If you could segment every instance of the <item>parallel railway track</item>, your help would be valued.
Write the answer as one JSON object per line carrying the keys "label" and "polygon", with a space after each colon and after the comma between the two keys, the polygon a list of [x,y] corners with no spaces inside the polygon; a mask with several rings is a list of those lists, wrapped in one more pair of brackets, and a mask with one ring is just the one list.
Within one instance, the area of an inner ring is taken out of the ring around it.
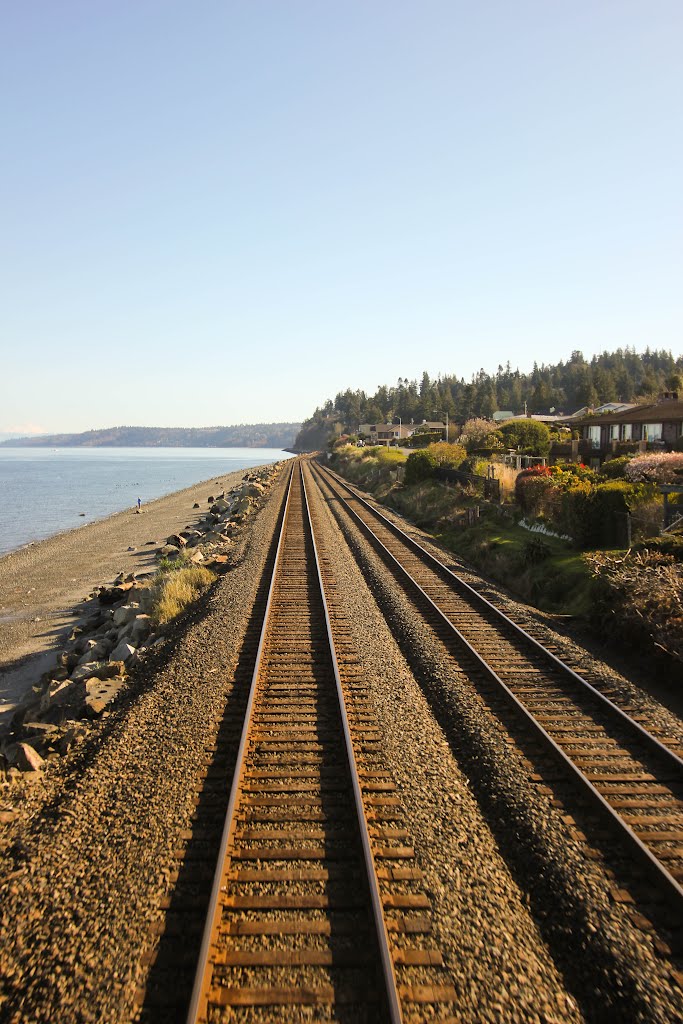
{"label": "parallel railway track", "polygon": [[361,496],[353,487],[329,471],[316,466],[314,475],[325,494],[340,503],[413,597],[440,637],[455,647],[471,674],[506,698],[546,750],[581,789],[583,795],[656,886],[659,893],[679,915],[683,908],[683,745],[674,738],[655,737],[526,632]]}
{"label": "parallel railway track", "polygon": [[334,602],[334,585],[317,550],[299,464],[293,470],[261,639],[259,643],[188,1021],[251,1020],[323,1020],[374,1021],[450,1020],[455,995],[429,937],[428,900],[419,890],[420,874],[406,831],[400,827],[400,808],[391,777],[382,764],[378,731],[368,704],[360,666],[350,644],[342,610]]}

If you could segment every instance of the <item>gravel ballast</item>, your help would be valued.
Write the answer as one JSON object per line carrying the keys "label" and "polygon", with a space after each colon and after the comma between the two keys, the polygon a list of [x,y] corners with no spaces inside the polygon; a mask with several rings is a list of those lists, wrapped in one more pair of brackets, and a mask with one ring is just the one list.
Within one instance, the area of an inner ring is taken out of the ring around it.
{"label": "gravel ballast", "polygon": [[141,962],[152,924],[161,917],[160,904],[170,891],[169,880],[177,865],[172,853],[191,821],[196,782],[203,775],[208,737],[229,700],[236,661],[279,510],[284,471],[260,514],[250,519],[234,549],[235,568],[215,584],[206,600],[169,634],[154,662],[140,668],[122,706],[103,718],[79,750],[50,765],[44,775],[28,776],[3,791],[0,836],[0,938],[1,960],[0,1017],[9,1022],[109,1022],[119,1024],[134,1017],[136,994],[147,973]]}
{"label": "gravel ballast", "polygon": [[[683,1013],[681,990],[672,981],[673,965],[655,952],[653,937],[635,929],[626,911],[612,900],[610,879],[583,853],[550,801],[529,784],[527,767],[506,741],[506,734],[470,685],[452,655],[425,624],[377,554],[359,536],[336,500],[328,503],[382,611],[375,620],[363,581],[347,592],[357,594],[356,638],[369,662],[374,658],[378,706],[393,712],[394,725],[387,721],[387,735],[397,737],[390,757],[392,770],[406,759],[405,780],[412,787],[414,820],[420,820],[422,803],[433,786],[439,794],[450,783],[442,775],[443,760],[427,764],[421,752],[422,732],[413,743],[404,742],[416,709],[426,696],[433,729],[447,742],[456,775],[466,776],[491,840],[506,860],[502,877],[515,880],[519,904],[526,905],[570,993],[588,1020],[678,1021]],[[517,927],[509,917],[510,902],[506,897],[490,916],[493,927],[472,931],[477,952],[470,963],[475,973],[479,962],[490,963],[490,938],[498,934],[510,956],[515,957],[503,936],[514,935]],[[458,928],[480,915],[480,900],[491,891],[506,892],[500,876],[483,857],[483,871],[473,871],[468,905],[459,909]],[[384,669],[391,646],[386,633],[385,616],[415,677],[406,699],[397,699],[395,677]],[[443,810],[437,817],[430,865],[452,865],[463,857],[456,838],[450,856],[443,853]],[[349,562],[342,552],[339,572]],[[422,776],[422,784],[413,788],[412,779]],[[517,960],[516,970],[528,975]],[[462,886],[463,867],[457,883]],[[440,883],[447,890],[446,875]]]}
{"label": "gravel ballast", "polygon": [[[459,996],[458,1019],[465,1022],[679,1021],[683,1016],[680,990],[671,982],[671,963],[654,952],[654,938],[634,929],[626,911],[610,900],[610,884],[598,865],[589,861],[547,798],[529,786],[527,768],[443,645],[424,624],[376,554],[357,538],[335,501],[320,508],[321,541],[346,609],[383,737],[386,766],[396,780],[431,902],[434,935]],[[0,1018],[12,1023],[60,1021],[122,1023],[138,1019],[138,995],[149,975],[145,960],[151,929],[163,919],[162,905],[172,893],[180,838],[191,826],[197,787],[206,770],[207,746],[225,710],[237,702],[234,679],[242,641],[280,507],[286,473],[282,472],[259,512],[248,519],[231,553],[235,567],[212,587],[208,598],[166,634],[164,644],[137,669],[132,687],[75,751],[3,791],[0,824]]]}

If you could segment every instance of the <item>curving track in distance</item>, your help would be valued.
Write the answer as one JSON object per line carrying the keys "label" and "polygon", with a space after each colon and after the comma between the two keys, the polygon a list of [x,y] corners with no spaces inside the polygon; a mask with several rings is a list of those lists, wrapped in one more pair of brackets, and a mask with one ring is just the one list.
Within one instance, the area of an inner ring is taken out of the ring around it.
{"label": "curving track in distance", "polygon": [[679,742],[654,736],[519,626],[368,502],[357,490],[329,470],[315,464],[314,477],[325,494],[337,501],[378,551],[437,632],[456,647],[472,675],[504,696],[522,717],[527,727],[579,786],[585,798],[644,871],[674,911],[683,912],[683,749]]}
{"label": "curving track in distance", "polygon": [[188,1020],[329,1020],[371,1022],[451,1019],[455,990],[445,982],[439,952],[429,943],[429,923],[423,912],[430,903],[415,887],[420,878],[406,831],[396,827],[398,802],[390,775],[382,768],[379,735],[367,703],[361,668],[350,647],[342,616],[325,594],[334,588],[317,551],[302,473],[297,459],[290,480],[277,555],[250,690],[202,948]]}

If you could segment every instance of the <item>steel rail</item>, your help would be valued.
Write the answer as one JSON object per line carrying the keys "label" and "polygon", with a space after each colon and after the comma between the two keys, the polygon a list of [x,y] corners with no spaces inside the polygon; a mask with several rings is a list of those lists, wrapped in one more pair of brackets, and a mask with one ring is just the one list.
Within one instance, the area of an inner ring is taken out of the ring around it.
{"label": "steel rail", "polygon": [[302,466],[300,466],[304,502],[309,524],[319,585],[323,603],[328,639],[332,654],[333,668],[343,727],[346,750],[350,768],[356,812],[359,824],[367,878],[372,904],[377,941],[379,946],[390,1024],[402,1024],[402,1014],[393,959],[384,917],[382,900],[369,835],[369,826],[366,817],[358,771],[336,652],[328,606],[326,598],[318,548],[316,541],[307,489]]}
{"label": "steel rail", "polygon": [[322,472],[331,476],[375,517],[395,535],[410,547],[425,561],[441,575],[446,574],[448,582],[454,582],[459,589],[463,590],[473,606],[482,605],[526,642],[532,645],[540,655],[551,662],[556,669],[590,693],[594,698],[608,709],[610,714],[614,714],[649,747],[668,762],[673,769],[683,777],[683,759],[627,714],[605,695],[545,647],[540,642],[427,550],[363,497],[359,492],[326,466]]}
{"label": "steel rail", "polygon": [[[233,840],[236,826],[235,813],[242,790],[245,755],[248,747],[262,658],[270,623],[270,616],[289,514],[296,470],[293,466],[290,476],[285,506],[260,637],[240,739],[210,901],[186,1024],[197,1024],[206,1020],[207,998],[212,967],[210,959],[213,935],[222,915],[221,896],[228,851]],[[402,1024],[403,1019],[393,961],[384,916],[379,883],[375,870],[368,825],[362,798],[362,793],[333,637],[331,619],[326,601],[319,554],[315,538],[303,473],[299,463],[304,508],[315,558],[315,569],[322,603],[349,768],[371,902],[377,942],[379,947],[389,1024]]]}
{"label": "steel rail", "polygon": [[212,969],[209,957],[212,936],[222,913],[220,902],[223,867],[235,829],[235,810],[242,786],[243,764],[248,742],[252,716],[270,612],[273,600],[277,570],[281,558],[295,469],[291,466],[284,511],[280,527],[280,532],[267,599],[245,715],[235,765],[227,811],[217,859],[213,885],[187,1019],[187,1024],[196,1024],[206,1018],[206,1000],[205,995],[208,990],[208,979]]}
{"label": "steel rail", "polygon": [[[421,596],[462,646],[476,661],[489,679],[501,690],[535,733],[552,753],[559,759],[610,826],[625,842],[652,879],[667,893],[679,910],[683,912],[683,888],[595,787],[588,778],[561,748],[478,652],[379,538],[362,518],[334,488],[329,487],[344,503],[348,512],[398,572]],[[385,517],[361,498],[361,502],[378,518],[388,523]],[[680,759],[651,736],[655,744],[679,763]],[[438,565],[442,564],[416,543],[417,548]],[[632,720],[608,700],[610,706],[629,722]],[[355,497],[359,497],[353,488],[343,486]],[[560,665],[564,664],[549,652],[545,652]],[[395,532],[410,541],[403,532],[396,528]],[[582,678],[565,666],[578,680]],[[534,641],[535,645],[545,650],[538,642]],[[339,479],[336,474],[331,474],[335,479]]]}

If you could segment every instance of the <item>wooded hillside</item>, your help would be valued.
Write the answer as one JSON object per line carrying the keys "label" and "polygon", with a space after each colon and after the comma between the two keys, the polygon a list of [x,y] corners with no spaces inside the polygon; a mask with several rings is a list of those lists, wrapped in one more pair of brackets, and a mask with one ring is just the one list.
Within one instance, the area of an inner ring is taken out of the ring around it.
{"label": "wooded hillside", "polygon": [[165,428],[130,426],[123,426],[72,434],[59,434],[13,439],[1,443],[14,447],[175,447],[259,447],[282,448],[291,447],[300,427],[299,423],[271,423],[267,424],[246,424],[200,428]]}
{"label": "wooded hillside", "polygon": [[364,391],[348,389],[318,408],[304,423],[295,445],[305,451],[319,448],[329,434],[340,430],[355,432],[361,422],[384,422],[400,416],[404,422],[428,420],[448,416],[462,421],[475,417],[491,417],[498,409],[522,414],[526,402],[528,413],[570,413],[584,406],[592,407],[610,401],[632,402],[654,400],[664,388],[677,389],[683,385],[683,357],[674,358],[670,352],[646,349],[641,355],[626,347],[611,353],[605,352],[587,361],[579,350],[572,352],[569,360],[555,365],[535,364],[530,374],[513,369],[510,363],[491,374],[481,370],[468,382],[454,374],[431,378],[425,371],[420,381],[399,378],[396,386],[381,385],[370,397]]}

